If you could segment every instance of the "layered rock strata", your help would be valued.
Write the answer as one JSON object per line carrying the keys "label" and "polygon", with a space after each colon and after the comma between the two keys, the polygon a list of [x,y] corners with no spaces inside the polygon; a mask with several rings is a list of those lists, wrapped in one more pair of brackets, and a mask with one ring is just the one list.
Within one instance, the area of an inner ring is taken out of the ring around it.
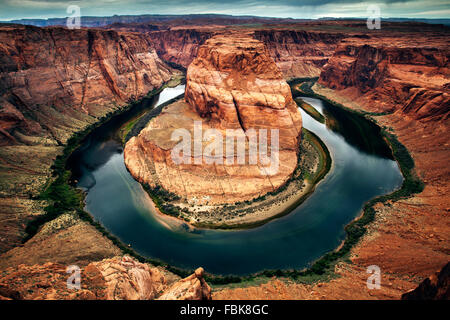
{"label": "layered rock strata", "polygon": [[450,112],[450,69],[449,62],[450,52],[449,48],[450,42],[443,37],[431,45],[424,37],[406,41],[395,38],[390,39],[373,37],[362,42],[358,39],[346,39],[338,47],[326,66],[324,67],[319,79],[318,84],[336,91],[357,103],[369,106],[371,111],[385,113],[399,112],[412,119],[427,121],[436,121],[448,119]]}
{"label": "layered rock strata", "polygon": [[334,52],[338,44],[344,36],[340,33],[335,32],[319,32],[288,30],[267,29],[265,30],[254,30],[254,37],[265,43],[271,56],[283,74],[285,78],[308,77],[318,77],[323,67]]}
{"label": "layered rock strata", "polygon": [[245,34],[263,42],[267,48],[269,54],[275,62],[283,74],[285,78],[306,77],[319,77],[322,68],[333,54],[338,44],[344,37],[342,33],[334,32],[322,32],[271,28],[258,30],[238,30],[228,29],[224,30],[223,26],[218,26],[214,28],[206,26],[194,28],[188,26],[184,27],[172,28],[169,30],[153,31],[148,33],[160,57],[166,61],[175,63],[185,68],[187,68],[197,55],[199,47],[208,39],[219,34],[234,34],[238,36]]}
{"label": "layered rock strata", "polygon": [[0,27],[0,106],[0,145],[23,143],[30,144],[35,136],[63,143],[71,133],[84,123],[93,121],[95,117],[101,116],[128,102],[141,97],[170,79],[172,72],[170,68],[160,60],[149,39],[142,34],[97,30],[69,30],[57,27],[45,28],[12,25]]}
{"label": "layered rock strata", "polygon": [[164,60],[178,65],[187,68],[189,65],[197,55],[198,49],[206,40],[213,36],[215,32],[211,29],[193,28],[172,28],[174,29],[150,32],[146,35],[148,35],[157,51],[158,55]]}
{"label": "layered rock strata", "polygon": [[[153,187],[157,185],[184,198],[189,202],[200,203],[232,203],[237,201],[248,200],[277,189],[289,178],[297,164],[297,154],[301,129],[301,117],[296,105],[292,99],[290,89],[276,65],[269,55],[263,43],[249,37],[233,37],[217,36],[208,40],[200,47],[197,57],[188,68],[185,98],[186,102],[180,101],[168,107],[157,117],[151,120],[147,126],[138,136],[131,139],[125,147],[125,162],[132,175],[140,181]],[[175,163],[172,154],[179,142],[180,136],[173,141],[172,136],[176,129],[187,130],[190,155],[183,154],[187,158],[180,164]],[[263,132],[267,132],[267,145],[258,149],[262,151],[268,150],[267,155],[276,162],[276,169],[272,171],[274,162],[270,161],[269,165],[259,156],[253,161],[250,156],[255,136],[260,142]],[[221,138],[201,136],[195,133],[199,128],[199,123],[203,133],[218,133]],[[273,141],[279,142],[279,150],[272,152]],[[217,143],[218,148],[208,154],[213,143]],[[279,137],[271,133],[274,128]],[[238,158],[238,154],[244,154],[243,158]],[[229,135],[231,129],[234,136]]]}
{"label": "layered rock strata", "polygon": [[128,256],[116,257],[91,263],[85,267],[80,269],[80,288],[76,287],[76,281],[68,281],[72,286],[68,288],[67,281],[69,276],[66,265],[51,262],[41,265],[21,265],[16,268],[9,268],[3,271],[0,277],[0,300],[56,300],[150,300],[159,298],[166,300],[198,300],[211,299],[211,289],[203,278],[204,271],[200,267],[192,275],[184,279],[178,280],[167,274],[164,270],[139,262]]}
{"label": "layered rock strata", "polygon": [[[372,34],[363,38],[346,39],[338,47],[335,54],[330,58],[313,90],[329,99],[355,110],[364,112],[388,132],[392,133],[407,149],[414,160],[415,170],[425,184],[424,191],[409,197],[377,204],[374,208],[375,220],[367,228],[367,233],[351,251],[351,264],[342,262],[337,264],[333,270],[340,276],[334,280],[308,285],[293,283],[287,284],[275,279],[266,284],[247,288],[227,289],[215,293],[213,299],[244,299],[249,296],[261,299],[269,293],[275,299],[401,299],[431,299],[448,297],[448,265],[450,248],[449,199],[450,186],[448,182],[450,177],[448,162],[450,151],[448,139],[450,124],[448,115],[449,57],[448,29],[436,27],[430,33],[431,25],[409,25],[408,30],[399,33],[393,28],[389,33],[385,23],[381,31],[385,36]],[[379,266],[382,272],[381,289],[369,290],[366,285],[367,269],[371,264]],[[427,278],[437,270],[442,269],[441,273]],[[391,26],[400,29],[399,23]]]}
{"label": "layered rock strata", "polygon": [[[171,78],[174,71],[159,59],[149,39],[144,34],[124,33],[108,30],[70,30],[58,27],[42,28],[9,24],[0,26],[0,207],[0,252],[4,252],[21,242],[25,235],[24,230],[28,221],[41,214],[44,203],[34,200],[51,175],[51,167],[57,155],[61,153],[66,142],[73,133],[84,129],[108,114],[128,104],[130,100],[139,99]],[[84,238],[89,238],[97,232],[92,226],[82,228],[86,231]],[[111,246],[106,240],[104,247]],[[99,256],[106,257],[103,253],[98,252]],[[78,235],[75,240],[84,239]]]}

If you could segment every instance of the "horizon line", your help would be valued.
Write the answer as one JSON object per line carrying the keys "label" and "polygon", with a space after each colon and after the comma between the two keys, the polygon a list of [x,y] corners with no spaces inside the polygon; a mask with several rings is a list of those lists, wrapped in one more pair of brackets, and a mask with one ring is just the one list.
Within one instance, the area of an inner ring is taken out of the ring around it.
{"label": "horizon line", "polygon": [[[235,14],[213,13],[200,13],[178,14],[157,14],[145,13],[143,14],[125,14],[121,15],[119,14],[99,16],[95,15],[82,15],[81,18],[99,18],[122,17],[127,17],[150,16],[169,16],[173,17],[192,16],[203,16],[214,15],[218,16],[239,17],[246,17],[267,19],[288,20],[318,20],[327,18],[331,19],[335,19],[344,20],[348,19],[363,20],[368,18],[364,16],[353,17],[351,16],[346,17],[326,16],[317,17],[313,18],[303,18],[283,17],[261,16],[263,15]],[[35,18],[16,18],[4,20],[0,20],[2,22],[6,22],[26,20],[43,20],[66,19],[70,16],[63,16],[61,17]],[[450,17],[446,18],[434,18],[416,17],[412,18],[398,17],[393,16],[389,17],[383,17],[382,15],[381,19],[394,19],[415,20],[419,19],[428,20],[450,20]]]}

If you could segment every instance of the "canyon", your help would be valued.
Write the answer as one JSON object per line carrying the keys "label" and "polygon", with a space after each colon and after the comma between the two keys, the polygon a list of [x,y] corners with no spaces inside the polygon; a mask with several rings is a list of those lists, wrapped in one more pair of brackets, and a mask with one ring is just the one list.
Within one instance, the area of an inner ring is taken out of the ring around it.
{"label": "canyon", "polygon": [[[425,183],[425,189],[410,197],[375,206],[375,221],[369,225],[365,236],[351,252],[351,264],[339,263],[333,268],[339,278],[324,283],[320,282],[312,285],[306,285],[273,280],[264,285],[240,289],[227,289],[215,293],[214,299],[239,299],[249,295],[262,299],[266,291],[281,299],[335,299],[350,298],[344,291],[351,290],[351,298],[368,299],[399,299],[403,293],[416,287],[416,283],[445,266],[448,261],[450,233],[448,187],[449,171],[447,163],[450,149],[448,141],[450,125],[448,115],[450,110],[449,95],[449,42],[445,32],[435,32],[432,37],[421,34],[406,35],[373,36],[363,41],[355,39],[344,39],[323,68],[318,81],[312,88],[315,93],[350,109],[366,115],[388,132],[395,134],[408,149],[414,159],[415,171]],[[374,264],[386,272],[384,287],[372,293],[362,283],[366,280],[365,267]],[[438,290],[444,292],[449,289],[444,279],[439,281],[444,285]]]}
{"label": "canyon", "polygon": [[[61,27],[43,28],[5,24],[0,26],[0,181],[1,230],[0,237],[0,296],[8,298],[183,298],[208,298],[210,293],[200,270],[176,286],[176,276],[164,270],[123,258],[121,249],[89,223],[77,217],[75,213],[66,213],[43,225],[35,236],[23,244],[26,224],[34,218],[45,214],[43,209],[47,203],[37,197],[51,175],[51,166],[71,135],[86,128],[132,101],[139,99],[180,73],[174,67],[188,70],[187,100],[168,109],[153,125],[167,125],[171,118],[183,115],[188,119],[209,117],[209,106],[199,93],[205,91],[222,103],[213,110],[223,112],[223,117],[208,119],[213,127],[220,128],[222,120],[239,127],[241,121],[230,115],[231,101],[205,86],[215,79],[203,65],[213,65],[218,69],[225,60],[217,59],[208,44],[218,46],[217,40],[233,46],[233,38],[251,47],[265,46],[252,72],[264,77],[266,70],[282,90],[287,90],[283,79],[319,77],[311,91],[346,107],[366,115],[405,145],[414,160],[414,169],[425,185],[423,190],[410,197],[375,205],[375,221],[368,225],[366,234],[351,251],[348,261],[341,261],[334,266],[335,279],[305,284],[278,277],[264,284],[235,288],[216,288],[212,293],[212,299],[240,299],[257,298],[292,299],[398,299],[448,262],[450,249],[449,200],[449,95],[450,85],[448,28],[416,23],[385,23],[380,31],[367,31],[363,22],[345,21],[278,23],[256,26],[203,23],[175,23],[163,26],[119,24],[93,29],[68,30]],[[92,281],[79,297],[53,291],[48,286],[51,279],[65,286],[67,264],[77,264],[85,270],[92,270]],[[106,263],[121,272],[110,277],[137,284],[138,290],[122,287],[122,296],[111,296]],[[366,266],[379,265],[383,273],[381,290],[369,291],[366,287]],[[284,143],[286,154],[293,157],[298,134],[289,133]],[[137,154],[146,149],[137,136],[126,149]],[[243,121],[244,127],[264,120],[251,113]],[[156,286],[140,287],[136,274],[148,280]],[[294,161],[290,163],[277,183],[281,184],[291,171]],[[290,93],[284,91],[284,113],[291,104]],[[160,160],[169,158],[156,146],[149,153],[161,156]],[[145,177],[144,165],[136,166],[135,176]],[[27,277],[44,282],[40,286],[24,283]],[[248,199],[260,193],[251,190],[241,198]],[[98,282],[106,289],[98,290],[88,288]],[[245,94],[238,92],[238,101],[245,105]],[[41,279],[52,270],[50,280]],[[260,64],[268,63],[263,70],[257,71]],[[129,271],[132,264],[139,272]],[[164,295],[155,295],[162,287]],[[239,83],[237,91],[247,84]],[[294,127],[301,128],[300,119]],[[140,137],[150,133],[143,130]],[[169,176],[162,176],[168,184]]]}
{"label": "canyon", "polygon": [[2,227],[4,233],[0,240],[0,250],[4,252],[18,244],[24,236],[24,225],[34,216],[42,214],[43,202],[34,200],[51,174],[51,167],[57,155],[62,152],[63,146],[74,133],[88,128],[134,100],[144,97],[148,92],[161,86],[173,76],[174,70],[159,59],[149,40],[144,36],[137,34],[122,34],[114,31],[94,30],[78,30],[72,31],[59,27],[43,29],[29,26],[5,25],[0,27],[0,69],[0,103],[2,107],[0,111],[1,134],[0,141],[1,177]]}

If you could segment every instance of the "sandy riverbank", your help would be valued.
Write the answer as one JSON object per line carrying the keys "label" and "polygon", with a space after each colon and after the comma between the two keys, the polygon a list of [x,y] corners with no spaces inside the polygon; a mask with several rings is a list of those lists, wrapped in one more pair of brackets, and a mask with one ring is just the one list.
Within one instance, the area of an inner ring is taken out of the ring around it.
{"label": "sandy riverbank", "polygon": [[252,201],[221,205],[195,205],[180,201],[170,201],[170,205],[182,213],[177,217],[164,214],[164,209],[152,202],[152,205],[164,224],[170,223],[173,228],[174,219],[183,224],[199,228],[222,229],[244,229],[259,226],[271,220],[288,214],[299,205],[313,192],[316,185],[325,175],[331,167],[331,158],[324,144],[312,133],[305,129],[302,134],[300,149],[301,156],[297,167],[292,176],[285,185],[273,192],[264,195]]}

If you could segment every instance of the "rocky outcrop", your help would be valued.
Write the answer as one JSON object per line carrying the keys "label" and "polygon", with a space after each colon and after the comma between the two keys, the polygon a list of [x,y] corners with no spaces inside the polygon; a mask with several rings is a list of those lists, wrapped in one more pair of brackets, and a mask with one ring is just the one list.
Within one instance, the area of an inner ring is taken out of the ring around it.
{"label": "rocky outcrop", "polygon": [[265,29],[267,30],[258,30],[254,31],[254,37],[259,40],[265,43],[271,56],[286,78],[307,77],[318,77],[323,67],[332,55],[338,44],[344,36],[340,33],[334,33],[288,30]]}
{"label": "rocky outcrop", "polygon": [[[71,273],[66,272],[68,266],[51,262],[41,265],[20,265],[16,268],[10,268],[3,270],[0,276],[0,299],[18,300],[22,299],[29,300],[67,300],[149,300],[158,298],[166,300],[194,300],[211,299],[211,289],[203,278],[203,269],[199,268],[190,276],[184,279],[169,281],[170,277],[161,269],[139,262],[129,256],[117,257],[91,263],[80,269],[80,289],[68,288],[67,283]],[[75,281],[69,281],[73,286]]]}
{"label": "rocky outcrop", "polygon": [[108,259],[88,265],[85,272],[100,272],[105,282],[105,298],[108,300],[146,300],[153,299],[166,288],[166,281],[162,273],[156,268],[152,268],[145,264],[140,263],[127,256],[120,258]]}
{"label": "rocky outcrop", "polygon": [[[296,105],[292,99],[290,89],[276,65],[270,57],[263,43],[249,37],[234,37],[217,36],[206,41],[199,51],[197,57],[188,68],[185,98],[186,102],[178,102],[168,107],[157,117],[151,120],[138,136],[130,139],[124,150],[125,162],[132,175],[140,181],[154,187],[158,185],[169,191],[177,194],[191,203],[233,203],[237,201],[249,200],[278,188],[289,178],[297,164],[297,154],[301,129],[301,117]],[[261,133],[260,129],[268,130],[267,143],[270,149],[272,138],[270,129],[276,129],[279,134],[279,151],[271,153],[272,159],[277,161],[275,171],[271,172],[273,160],[269,165],[259,158],[252,163],[249,156],[252,138],[251,133]],[[179,141],[172,138],[172,133],[177,129],[188,130],[190,148],[196,144],[202,148],[194,147],[190,155],[184,154],[187,159],[180,164],[175,163],[172,153]],[[221,135],[222,140],[210,139],[196,135],[195,121],[201,124],[203,133],[212,128]],[[212,143],[217,143],[218,151],[207,153]],[[234,130],[234,136],[226,138],[229,129]],[[239,151],[244,155],[244,159],[237,160]],[[227,148],[227,142],[232,143],[232,148]],[[234,146],[234,138],[239,142]]]}
{"label": "rocky outcrop", "polygon": [[450,300],[450,262],[449,262],[439,271],[427,278],[416,288],[402,295],[402,300]]}
{"label": "rocky outcrop", "polygon": [[232,38],[218,36],[209,40],[199,50],[197,57],[188,69],[185,99],[201,117],[209,121],[217,123],[219,127],[247,130],[251,128],[258,129],[265,129],[276,128],[280,130],[280,142],[282,147],[296,151],[298,147],[298,137],[301,126],[301,118],[296,105],[292,99],[289,85],[283,80],[283,76],[274,62],[269,56],[264,44],[259,41],[249,38],[240,38],[236,36]]}
{"label": "rocky outcrop", "polygon": [[[140,98],[170,79],[174,71],[159,59],[149,40],[145,35],[102,30],[71,30],[56,27],[42,28],[9,24],[0,26],[0,207],[0,252],[5,252],[21,242],[26,235],[24,231],[28,221],[43,213],[42,207],[46,205],[34,199],[51,174],[51,167],[57,155],[61,153],[65,142],[73,133],[84,129],[108,114],[127,104],[131,100]],[[93,227],[82,226],[86,237],[74,236],[75,241],[88,239],[98,232]],[[51,245],[54,254],[71,255],[68,251],[58,248],[59,240],[55,237],[56,242]],[[91,247],[98,248],[106,244],[102,241]],[[101,254],[94,257],[98,259],[109,255]],[[44,252],[29,250],[34,254]],[[102,238],[100,233],[95,238]],[[17,259],[23,255],[17,254]]]}
{"label": "rocky outcrop", "polygon": [[152,40],[159,56],[166,61],[174,63],[183,67],[187,68],[197,55],[198,49],[206,40],[216,35],[221,34],[225,35],[234,34],[238,36],[245,34],[263,42],[268,50],[268,52],[283,74],[285,78],[306,77],[319,77],[321,70],[333,53],[338,44],[344,36],[340,33],[334,32],[325,32],[303,31],[280,29],[273,28],[269,29],[253,30],[242,30],[224,29],[220,26],[213,28],[204,27],[184,27],[172,28],[168,30],[154,31],[146,33]]}
{"label": "rocky outcrop", "polygon": [[375,112],[399,112],[413,119],[428,121],[437,121],[441,119],[447,119],[450,113],[450,74],[449,61],[450,53],[448,40],[437,41],[432,45],[419,39],[406,42],[398,39],[372,38],[361,43],[361,41],[348,39],[342,42],[321,73],[318,83],[323,86],[341,93],[349,99],[366,106]]}
{"label": "rocky outcrop", "polygon": [[79,130],[83,123],[89,123],[131,100],[138,99],[171,78],[171,69],[159,59],[148,38],[141,34],[86,29],[72,30],[57,27],[41,28],[27,26],[5,25],[0,28],[0,104],[2,108],[0,112],[0,144],[31,143],[29,136],[36,136],[63,143],[73,131]]}
{"label": "rocky outcrop", "polygon": [[215,32],[212,30],[199,28],[195,29],[191,28],[181,29],[174,28],[173,30],[166,30],[147,33],[157,51],[159,57],[168,62],[174,63],[182,67],[187,68],[189,65],[197,55],[198,49],[206,40],[213,36]]}
{"label": "rocky outcrop", "polygon": [[157,300],[211,300],[211,288],[206,282],[203,277],[204,273],[204,268],[197,268],[193,274],[177,282],[167,289]]}
{"label": "rocky outcrop", "polygon": [[[430,32],[420,26],[418,32],[395,34],[395,30],[384,37],[367,37],[364,41],[346,40],[339,46],[335,54],[324,68],[318,83],[313,87],[314,91],[349,108],[365,112],[386,132],[394,134],[407,149],[413,160],[401,156],[398,160],[406,167],[413,168],[424,183],[424,190],[405,199],[375,206],[375,221],[369,225],[367,234],[353,250],[352,262],[356,265],[364,267],[371,265],[379,266],[384,274],[394,275],[399,279],[408,277],[410,289],[406,288],[394,298],[399,299],[404,292],[417,286],[417,277],[423,279],[449,261],[450,232],[448,226],[450,179],[448,164],[449,155],[448,138],[450,130],[448,91],[449,76],[448,63],[449,52],[448,31],[441,30]],[[381,288],[380,293],[392,287],[390,281]],[[374,293],[379,298],[383,298],[382,294]]]}

